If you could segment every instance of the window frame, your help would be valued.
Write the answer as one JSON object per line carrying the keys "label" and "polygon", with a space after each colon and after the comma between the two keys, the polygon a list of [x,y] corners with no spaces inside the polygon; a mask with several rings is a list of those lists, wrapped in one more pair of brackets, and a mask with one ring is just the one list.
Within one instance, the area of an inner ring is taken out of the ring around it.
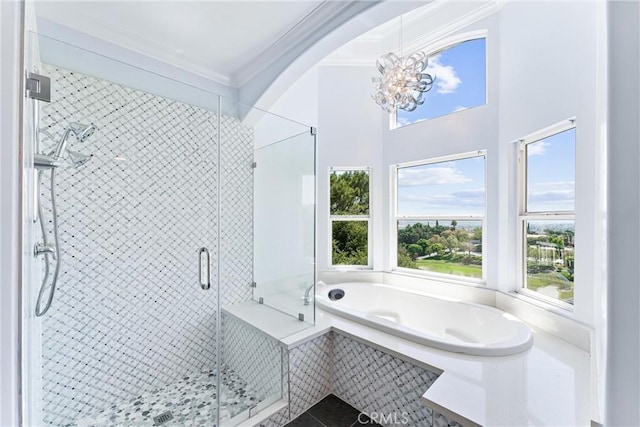
{"label": "window frame", "polygon": [[[328,217],[328,251],[329,269],[336,270],[373,270],[372,257],[373,244],[372,241],[372,218],[373,214],[372,207],[372,168],[368,166],[356,166],[352,167],[336,166],[332,166],[328,168],[328,174],[327,178],[328,184],[328,207],[327,211]],[[334,172],[348,172],[351,171],[367,171],[369,178],[369,215],[331,215],[331,174]],[[357,265],[333,264],[333,223],[337,221],[367,221],[367,265]]]}
{"label": "window frame", "polygon": [[[486,286],[487,260],[485,252],[486,244],[486,229],[487,195],[486,187],[487,179],[487,172],[486,163],[487,155],[486,150],[476,150],[474,151],[392,165],[390,173],[390,187],[392,214],[390,228],[390,257],[391,263],[390,268],[391,272],[408,274],[445,281]],[[404,168],[434,164],[467,159],[481,157],[484,161],[484,186],[485,190],[483,215],[406,215],[398,215],[398,170]],[[482,230],[482,278],[476,278],[401,267],[398,266],[398,221],[436,221],[434,220],[455,221],[480,221]]]}
{"label": "window frame", "polygon": [[[458,113],[462,111],[475,109],[489,104],[489,48],[488,44],[489,38],[487,29],[466,32],[432,42],[426,43],[422,42],[418,44],[410,45],[405,48],[405,51],[421,51],[426,53],[428,59],[449,49],[466,42],[481,39],[485,39],[485,103],[459,111],[455,111],[439,116],[423,120],[426,122],[443,117]],[[397,109],[389,114],[389,129],[392,130],[400,129],[421,122],[415,122],[402,126],[398,125],[397,116]]]}
{"label": "window frame", "polygon": [[[526,146],[572,129],[576,129],[575,147],[577,152],[577,131],[576,118],[572,117],[528,135],[516,141],[518,148],[517,159],[518,163],[517,210],[517,260],[516,264],[517,278],[516,293],[526,296],[573,313],[575,306],[575,296],[576,288],[574,279],[574,304],[567,303],[559,299],[553,298],[536,291],[527,288],[527,261],[528,245],[526,235],[526,227],[527,221],[547,221],[551,220],[564,221],[573,221],[575,231],[575,203],[572,211],[543,211],[527,212],[527,179],[528,163]],[[574,155],[574,166],[576,162],[577,155]],[[574,176],[574,195],[575,191],[575,174]],[[574,263],[575,261],[575,245],[574,247]]]}

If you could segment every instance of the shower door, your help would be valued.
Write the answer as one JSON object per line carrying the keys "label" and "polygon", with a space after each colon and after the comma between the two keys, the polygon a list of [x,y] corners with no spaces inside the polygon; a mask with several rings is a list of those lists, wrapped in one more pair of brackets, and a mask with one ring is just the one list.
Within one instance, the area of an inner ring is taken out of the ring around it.
{"label": "shower door", "polygon": [[[25,425],[217,425],[219,386],[216,323],[220,307],[217,294],[219,139],[220,116],[217,96],[41,35],[29,34],[27,50],[38,48],[42,59],[37,71],[51,79],[51,102],[29,100],[38,114],[33,115],[34,138],[26,149],[25,177],[31,177],[26,191],[25,256],[24,318],[23,363]],[[36,316],[36,304],[39,294],[43,308],[51,295],[51,308]],[[41,254],[34,257],[33,248],[38,243]],[[58,272],[54,293],[53,284],[56,268]],[[186,99],[198,99],[197,106]]]}

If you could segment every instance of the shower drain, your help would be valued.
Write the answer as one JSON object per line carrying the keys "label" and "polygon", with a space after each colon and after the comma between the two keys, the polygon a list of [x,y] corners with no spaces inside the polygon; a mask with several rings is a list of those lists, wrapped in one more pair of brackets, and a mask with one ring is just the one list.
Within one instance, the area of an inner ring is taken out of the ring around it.
{"label": "shower drain", "polygon": [[157,426],[165,423],[173,419],[173,415],[171,411],[167,411],[157,416],[153,417],[154,425]]}

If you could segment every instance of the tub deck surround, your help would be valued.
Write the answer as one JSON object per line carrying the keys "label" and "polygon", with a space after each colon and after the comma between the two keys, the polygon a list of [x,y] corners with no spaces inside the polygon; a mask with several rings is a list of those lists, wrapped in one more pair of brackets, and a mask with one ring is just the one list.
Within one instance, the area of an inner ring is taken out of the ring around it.
{"label": "tub deck surround", "polygon": [[316,286],[316,300],[318,305],[327,311],[418,343],[449,351],[479,356],[502,356],[519,353],[530,348],[533,342],[532,334],[526,324],[513,316],[494,308],[426,294],[400,290],[386,285],[369,283],[349,282],[340,284]]}
{"label": "tub deck surround", "polygon": [[[497,357],[473,356],[450,352],[422,345],[335,315],[318,308],[316,315],[316,325],[297,332],[280,340],[283,346],[291,349],[331,331],[371,346],[398,358],[441,374],[422,396],[423,404],[432,409],[465,426],[481,425],[494,426],[574,426],[589,425],[592,414],[590,387],[590,358],[589,353],[534,327],[530,327],[535,338],[532,347],[526,351],[518,354]],[[270,326],[273,311],[254,302],[246,302],[225,309],[232,314],[245,314],[242,319],[260,329],[274,329]],[[271,317],[266,317],[267,310]]]}

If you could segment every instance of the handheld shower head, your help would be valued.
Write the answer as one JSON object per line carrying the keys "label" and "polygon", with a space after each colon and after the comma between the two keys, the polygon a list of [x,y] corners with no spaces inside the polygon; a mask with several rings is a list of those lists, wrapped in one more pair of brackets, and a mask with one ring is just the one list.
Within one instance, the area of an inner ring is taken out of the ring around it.
{"label": "handheld shower head", "polygon": [[[53,153],[53,157],[56,161],[62,156],[66,148],[67,142],[70,134],[73,133],[80,142],[84,142],[97,130],[96,126],[92,124],[88,125],[72,122],[66,129],[62,137],[58,143]],[[73,164],[77,167],[86,162],[88,158],[77,164],[76,163],[73,158],[74,156],[70,155],[70,158]],[[77,158],[79,153],[75,153]],[[85,155],[80,155],[85,157]]]}
{"label": "handheld shower head", "polygon": [[97,130],[96,126],[92,124],[86,125],[74,122],[69,125],[69,128],[80,142],[84,142],[87,139]]}

